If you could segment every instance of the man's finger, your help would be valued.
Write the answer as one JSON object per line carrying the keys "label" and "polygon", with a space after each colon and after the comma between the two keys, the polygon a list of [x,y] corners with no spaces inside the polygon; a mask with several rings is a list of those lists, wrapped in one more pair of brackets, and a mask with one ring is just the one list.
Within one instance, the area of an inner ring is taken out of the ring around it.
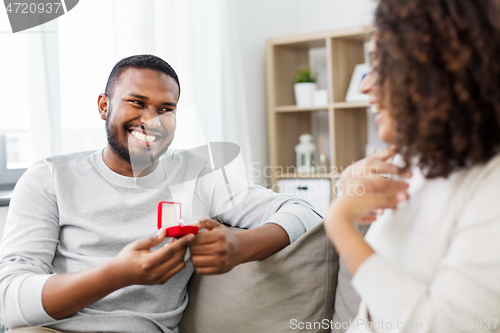
{"label": "man's finger", "polygon": [[199,227],[200,229],[204,229],[211,230],[217,227],[220,227],[221,225],[220,223],[212,219],[206,219],[199,222]]}
{"label": "man's finger", "polygon": [[182,237],[175,241],[174,243],[168,244],[160,249],[157,250],[150,254],[150,259],[153,264],[159,264],[164,261],[168,260],[175,255],[175,254],[186,250],[188,244],[194,237],[194,235],[190,234]]}
{"label": "man's finger", "polygon": [[132,248],[136,250],[148,250],[156,246],[162,242],[165,238],[166,236],[166,232],[164,228],[161,228],[157,233],[149,237],[137,240],[135,242],[131,243]]}
{"label": "man's finger", "polygon": [[221,257],[211,255],[208,255],[204,256],[191,256],[191,260],[193,264],[193,266],[197,268],[206,267],[219,267],[223,265],[223,263]]}
{"label": "man's finger", "polygon": [[157,266],[156,270],[163,273],[166,273],[170,271],[180,264],[184,262],[185,252],[186,254],[186,249],[184,249],[177,252],[172,256],[168,259],[161,263]]}
{"label": "man's finger", "polygon": [[223,254],[222,247],[222,245],[215,242],[213,243],[204,244],[196,245],[190,244],[189,247],[191,255],[200,255],[219,254]]}
{"label": "man's finger", "polygon": [[215,232],[211,231],[204,231],[206,232],[199,233],[195,236],[193,240],[189,243],[190,247],[192,246],[215,243],[220,240],[220,233],[216,231]]}
{"label": "man's finger", "polygon": [[215,275],[223,273],[223,271],[220,266],[210,266],[208,267],[195,267],[195,270],[197,274],[204,275]]}
{"label": "man's finger", "polygon": [[182,270],[185,266],[185,262],[183,261],[179,263],[174,267],[165,272],[165,273],[160,280],[159,283],[162,284],[169,280],[172,277]]}

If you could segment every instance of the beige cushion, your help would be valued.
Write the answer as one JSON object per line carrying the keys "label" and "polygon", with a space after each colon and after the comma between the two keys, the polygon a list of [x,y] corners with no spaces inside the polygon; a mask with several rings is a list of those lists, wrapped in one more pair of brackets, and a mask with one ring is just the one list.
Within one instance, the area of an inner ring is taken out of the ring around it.
{"label": "beige cushion", "polygon": [[[326,236],[321,222],[288,247],[263,261],[252,262],[240,265],[224,275],[204,276],[194,274],[188,286],[189,303],[180,325],[180,333],[220,333],[291,332],[291,319],[301,322],[320,322],[325,318],[328,322],[332,319],[338,268],[338,257],[330,241]],[[313,332],[330,332],[330,329],[317,329]]]}

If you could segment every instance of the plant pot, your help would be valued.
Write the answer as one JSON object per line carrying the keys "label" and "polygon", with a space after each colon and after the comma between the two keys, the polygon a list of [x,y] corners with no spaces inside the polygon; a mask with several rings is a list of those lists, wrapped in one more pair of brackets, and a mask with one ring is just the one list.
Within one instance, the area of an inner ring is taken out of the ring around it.
{"label": "plant pot", "polygon": [[304,83],[296,83],[294,86],[296,105],[300,107],[306,107],[313,106],[313,92],[314,92],[316,88],[316,83],[306,82]]}

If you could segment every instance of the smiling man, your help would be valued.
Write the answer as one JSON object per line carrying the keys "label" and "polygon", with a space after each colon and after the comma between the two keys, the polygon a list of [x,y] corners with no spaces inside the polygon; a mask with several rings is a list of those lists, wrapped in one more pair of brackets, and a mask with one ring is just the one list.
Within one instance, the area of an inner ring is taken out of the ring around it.
{"label": "smiling man", "polygon": [[[11,201],[5,234],[0,250],[0,318],[15,332],[58,332],[54,330],[97,332],[178,332],[177,326],[187,303],[186,285],[194,270],[201,274],[214,274],[227,272],[240,263],[263,259],[287,246],[322,219],[306,202],[256,186],[248,186],[232,175],[213,172],[194,154],[173,154],[168,148],[174,137],[180,88],[176,72],[164,61],[152,55],[139,55],[120,60],[112,70],[105,91],[98,99],[99,114],[106,121],[107,145],[103,150],[51,157],[33,164],[17,184]],[[156,232],[156,206],[159,201],[171,201],[175,197],[181,198],[183,219],[194,224],[200,216],[214,217],[198,223],[205,231],[195,235],[187,235],[171,243],[165,242],[165,229]],[[234,234],[221,223],[248,229]],[[241,184],[228,196],[228,177],[230,184]],[[185,263],[185,254],[189,247],[191,259]]]}

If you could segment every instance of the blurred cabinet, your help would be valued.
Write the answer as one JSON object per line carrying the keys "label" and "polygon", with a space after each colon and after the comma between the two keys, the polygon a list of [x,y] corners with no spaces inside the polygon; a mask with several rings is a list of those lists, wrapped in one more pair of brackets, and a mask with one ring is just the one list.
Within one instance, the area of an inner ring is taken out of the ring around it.
{"label": "blurred cabinet", "polygon": [[319,213],[324,217],[327,212],[331,199],[331,183],[330,179],[278,179],[276,188],[278,193],[286,193],[298,198],[306,201],[312,205],[316,210]]}

